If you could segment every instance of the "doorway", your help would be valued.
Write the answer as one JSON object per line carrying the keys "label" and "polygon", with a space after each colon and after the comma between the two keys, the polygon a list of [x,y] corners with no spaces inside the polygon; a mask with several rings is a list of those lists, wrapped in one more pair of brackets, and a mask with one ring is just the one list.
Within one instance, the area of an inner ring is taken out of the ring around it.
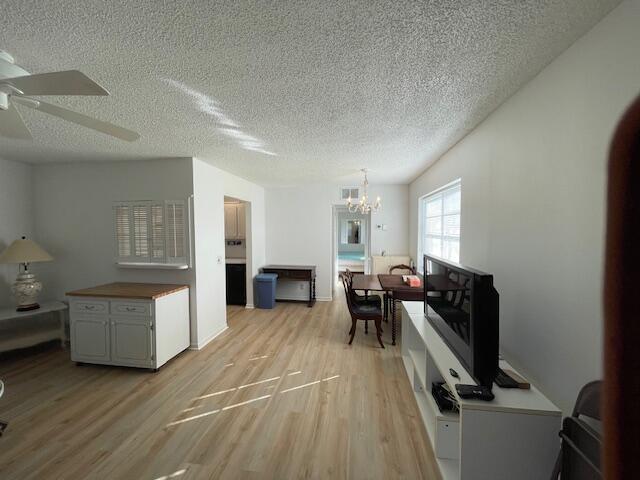
{"label": "doorway", "polygon": [[225,255],[226,299],[227,305],[247,306],[248,300],[248,275],[250,271],[248,267],[248,257],[247,240],[249,236],[247,232],[249,205],[248,203],[236,198],[224,196],[224,221]]}
{"label": "doorway", "polygon": [[339,275],[347,269],[359,273],[368,273],[370,261],[370,214],[351,213],[346,206],[334,205],[333,210],[333,234],[332,277],[335,282],[339,282]]}

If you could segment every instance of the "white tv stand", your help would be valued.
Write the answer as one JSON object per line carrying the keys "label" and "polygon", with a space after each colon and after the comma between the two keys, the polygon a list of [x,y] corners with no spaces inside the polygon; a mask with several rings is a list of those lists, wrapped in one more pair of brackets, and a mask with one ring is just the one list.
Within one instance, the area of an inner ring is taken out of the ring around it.
{"label": "white tv stand", "polygon": [[[558,433],[561,426],[561,411],[533,386],[529,390],[493,388],[495,399],[490,402],[460,399],[455,392],[455,383],[476,384],[471,376],[424,316],[423,302],[402,302],[402,355],[406,371],[413,389],[443,480],[536,480],[549,478],[560,447]],[[446,382],[458,400],[460,411],[441,413],[431,393],[432,382]],[[451,367],[459,374],[460,379],[455,378],[448,372]],[[500,367],[514,370],[505,362],[500,360]]]}

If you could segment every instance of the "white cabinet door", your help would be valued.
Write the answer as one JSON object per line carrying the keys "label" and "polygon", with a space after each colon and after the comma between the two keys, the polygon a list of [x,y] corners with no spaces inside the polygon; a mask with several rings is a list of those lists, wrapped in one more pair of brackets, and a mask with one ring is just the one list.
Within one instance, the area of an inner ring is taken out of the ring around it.
{"label": "white cabinet door", "polygon": [[112,362],[134,366],[143,366],[150,367],[153,363],[153,338],[152,321],[149,319],[122,317],[111,317],[111,358]]}
{"label": "white cabinet door", "polygon": [[225,222],[224,226],[225,230],[225,239],[233,239],[237,238],[238,234],[237,209],[235,204],[224,204],[224,218]]}
{"label": "white cabinet door", "polygon": [[72,315],[70,328],[72,360],[76,361],[97,362],[106,362],[110,361],[109,332],[107,317],[99,316],[78,316]]}
{"label": "white cabinet door", "polygon": [[246,239],[246,227],[245,206],[242,202],[236,206],[237,218],[237,238],[242,239]]}

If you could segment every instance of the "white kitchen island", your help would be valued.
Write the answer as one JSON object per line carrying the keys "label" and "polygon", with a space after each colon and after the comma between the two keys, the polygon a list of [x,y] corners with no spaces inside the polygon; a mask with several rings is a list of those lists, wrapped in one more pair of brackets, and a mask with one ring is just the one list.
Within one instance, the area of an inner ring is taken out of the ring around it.
{"label": "white kitchen island", "polygon": [[90,363],[156,369],[190,346],[189,289],[187,285],[137,283],[112,283],[66,293],[70,298],[70,329],[71,359],[79,363]]}

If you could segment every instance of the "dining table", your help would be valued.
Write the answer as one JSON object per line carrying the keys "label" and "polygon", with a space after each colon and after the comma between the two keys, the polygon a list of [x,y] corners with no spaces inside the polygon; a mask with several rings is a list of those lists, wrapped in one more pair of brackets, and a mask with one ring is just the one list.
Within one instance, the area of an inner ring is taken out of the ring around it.
{"label": "dining table", "polygon": [[[397,319],[396,315],[397,311],[395,301],[399,300],[422,301],[424,298],[424,282],[421,276],[421,285],[418,287],[411,287],[404,282],[402,274],[353,274],[352,285],[353,290],[364,291],[366,297],[370,291],[377,292],[384,292],[390,294],[387,298],[391,299],[391,315],[392,345],[396,345]],[[385,308],[385,317],[389,309]]]}

